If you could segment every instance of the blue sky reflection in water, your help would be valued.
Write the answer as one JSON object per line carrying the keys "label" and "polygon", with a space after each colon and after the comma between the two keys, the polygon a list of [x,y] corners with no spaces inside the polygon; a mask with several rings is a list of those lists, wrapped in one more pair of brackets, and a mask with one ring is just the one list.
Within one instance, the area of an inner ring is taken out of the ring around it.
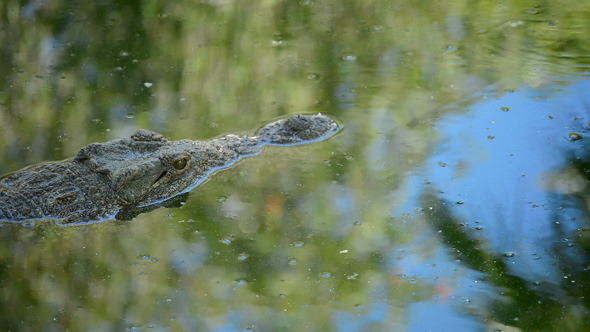
{"label": "blue sky reflection in water", "polygon": [[[565,297],[559,290],[563,284],[578,282],[563,270],[561,265],[574,263],[581,269],[588,265],[587,256],[583,256],[574,240],[576,230],[584,231],[588,227],[587,200],[574,196],[587,193],[588,180],[571,169],[576,160],[589,157],[590,147],[587,136],[590,114],[590,84],[588,80],[575,79],[572,83],[556,84],[539,89],[527,88],[498,95],[494,92],[484,93],[465,113],[445,115],[436,125],[441,137],[431,157],[413,173],[412,185],[413,197],[404,208],[394,210],[394,215],[403,211],[411,213],[418,207],[425,210],[433,208],[420,200],[425,192],[433,191],[460,223],[460,227],[478,241],[483,248],[502,258],[508,268],[508,272],[555,298]],[[432,257],[417,254],[395,263],[405,274],[433,284],[448,283],[454,291],[445,298],[438,297],[429,304],[419,303],[412,305],[410,325],[412,331],[438,330],[447,323],[458,330],[473,331],[476,319],[470,324],[465,322],[464,311],[484,313],[491,300],[500,300],[500,287],[494,290],[482,282],[482,272],[462,270],[453,253],[456,248],[442,246]],[[423,238],[418,236],[414,251],[422,253]],[[442,308],[450,305],[455,311]]]}

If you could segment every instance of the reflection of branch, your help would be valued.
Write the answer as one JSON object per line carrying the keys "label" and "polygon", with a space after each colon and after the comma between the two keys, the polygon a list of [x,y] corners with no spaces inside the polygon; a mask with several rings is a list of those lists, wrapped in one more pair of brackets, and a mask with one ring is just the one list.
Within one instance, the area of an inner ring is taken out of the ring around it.
{"label": "reflection of branch", "polygon": [[[590,292],[590,285],[590,236],[588,231],[590,216],[590,189],[588,185],[590,181],[590,155],[586,151],[582,157],[577,156],[572,153],[567,153],[568,166],[558,174],[575,173],[574,180],[579,184],[581,189],[568,194],[554,195],[553,199],[552,218],[554,219],[552,223],[556,238],[552,245],[552,249],[556,257],[560,257],[557,264],[564,274],[564,281],[562,287],[572,296],[578,297],[585,308],[590,308],[590,296],[579,296]],[[575,219],[581,226],[572,236],[565,226],[573,221],[568,217],[564,216],[561,212],[564,206],[573,208],[582,215]]]}
{"label": "reflection of branch", "polygon": [[[530,287],[528,282],[521,278],[510,273],[509,269],[502,259],[500,255],[487,252],[479,246],[480,241],[473,238],[463,229],[459,220],[451,215],[446,203],[431,193],[427,193],[422,198],[423,202],[426,219],[435,229],[439,230],[444,244],[453,249],[452,253],[467,267],[487,275],[486,281],[493,285],[503,289],[502,295],[510,298],[511,302],[495,302],[490,309],[493,319],[507,325],[516,326],[525,330],[547,330],[551,324],[556,326],[561,325],[563,317],[572,307],[565,307],[566,303],[560,303],[547,296],[536,293]],[[588,322],[569,322],[567,323],[587,326]]]}

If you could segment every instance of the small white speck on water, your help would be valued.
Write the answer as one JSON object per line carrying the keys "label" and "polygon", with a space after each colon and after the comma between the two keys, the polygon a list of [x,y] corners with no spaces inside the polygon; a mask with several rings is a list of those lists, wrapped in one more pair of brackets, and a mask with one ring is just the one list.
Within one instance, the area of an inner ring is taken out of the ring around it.
{"label": "small white speck on water", "polygon": [[345,61],[352,62],[357,60],[357,56],[354,54],[349,53],[342,55],[341,59]]}

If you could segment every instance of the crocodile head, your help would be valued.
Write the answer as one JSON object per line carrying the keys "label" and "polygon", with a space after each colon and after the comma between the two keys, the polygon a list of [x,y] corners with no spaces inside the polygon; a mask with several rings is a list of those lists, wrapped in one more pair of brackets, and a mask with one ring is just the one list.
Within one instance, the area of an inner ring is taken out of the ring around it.
{"label": "crocodile head", "polygon": [[171,141],[159,134],[148,130],[139,130],[129,138],[118,139],[103,143],[93,143],[81,149],[74,160],[87,166],[95,173],[103,174],[124,205],[144,206],[154,204],[188,191],[204,180],[211,171],[217,166],[221,166],[219,160],[221,154],[217,146],[210,146],[207,142],[187,140]]}
{"label": "crocodile head", "polygon": [[209,175],[217,170],[231,165],[243,157],[260,153],[264,145],[286,145],[301,144],[328,138],[342,128],[333,119],[323,115],[296,115],[270,123],[259,129],[254,137],[229,135],[208,141],[184,140],[172,141],[155,132],[140,129],[129,138],[119,139],[103,143],[94,143],[82,148],[74,159],[74,162],[82,163],[96,173],[103,174],[106,180],[115,191],[124,206],[146,206],[162,202],[189,191],[204,181]]}
{"label": "crocodile head", "polygon": [[157,133],[145,130],[139,130],[129,138],[118,139],[103,143],[93,143],[81,149],[73,161],[87,165],[93,172],[103,174],[124,205],[136,204],[146,196],[152,187],[164,178],[170,172],[184,168],[185,157],[184,150],[177,150],[176,153],[171,153],[169,146],[172,142]]}

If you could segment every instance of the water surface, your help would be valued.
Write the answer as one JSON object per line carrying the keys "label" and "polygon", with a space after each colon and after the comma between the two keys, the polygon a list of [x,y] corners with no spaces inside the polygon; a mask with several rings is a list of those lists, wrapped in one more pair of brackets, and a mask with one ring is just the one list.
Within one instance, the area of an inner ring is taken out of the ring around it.
{"label": "water surface", "polygon": [[341,117],[346,129],[329,141],[288,149],[274,148],[217,175],[196,189],[180,208],[158,209],[128,221],[109,221],[85,226],[61,227],[46,222],[30,227],[12,223],[0,225],[0,323],[8,330],[123,330],[274,331],[278,330],[389,331],[530,331],[541,330],[580,331],[590,329],[588,216],[590,48],[589,4],[555,0],[548,3],[443,1],[233,1],[127,2],[8,1],[0,6],[0,173],[4,174],[35,163],[68,158],[88,143],[126,137],[139,128],[158,131],[173,139],[205,139],[228,133],[248,133],[262,123],[284,114],[322,112]]}

